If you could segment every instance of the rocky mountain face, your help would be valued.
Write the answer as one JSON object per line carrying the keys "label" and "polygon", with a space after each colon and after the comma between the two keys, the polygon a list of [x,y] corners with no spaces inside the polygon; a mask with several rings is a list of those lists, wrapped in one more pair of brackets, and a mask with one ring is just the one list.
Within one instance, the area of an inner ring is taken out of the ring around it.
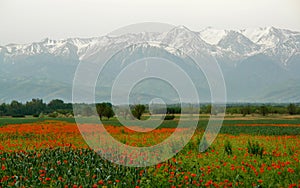
{"label": "rocky mountain face", "polygon": [[[142,57],[147,55],[164,57],[174,62],[192,75],[200,92],[205,93],[203,101],[209,100],[208,88],[203,75],[198,75],[192,71],[196,68],[189,63],[188,56],[201,56],[203,63],[210,63],[209,59],[216,60],[223,72],[226,83],[228,102],[289,102],[300,101],[300,32],[293,31],[271,27],[237,30],[221,30],[208,27],[198,32],[192,31],[182,25],[164,33],[147,33],[129,34],[118,36],[105,36],[85,39],[73,38],[58,40],[45,39],[41,41],[28,44],[11,44],[4,46],[0,46],[0,101],[9,101],[15,99],[22,101],[37,97],[49,100],[56,98],[61,98],[67,101],[71,101],[73,77],[79,62],[86,62],[103,63],[103,56],[114,51],[124,50],[112,59],[115,68],[107,69],[107,79],[111,80],[121,68]],[[101,87],[107,87],[102,85],[97,92],[106,99],[107,93]],[[166,45],[163,50],[157,50],[157,44]],[[182,62],[181,57],[187,61]]]}

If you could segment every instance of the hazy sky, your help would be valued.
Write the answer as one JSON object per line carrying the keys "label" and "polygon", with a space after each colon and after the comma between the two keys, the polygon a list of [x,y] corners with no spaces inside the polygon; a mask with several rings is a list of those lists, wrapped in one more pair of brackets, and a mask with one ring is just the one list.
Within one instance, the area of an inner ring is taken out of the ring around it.
{"label": "hazy sky", "polygon": [[161,22],[176,25],[184,25],[193,30],[200,30],[208,26],[219,28],[249,28],[257,27],[272,26],[300,31],[300,0],[192,0],[88,0],[0,0],[0,45],[4,45],[10,43],[25,43],[40,40],[47,37],[54,39],[58,39],[72,37],[85,37],[100,36],[126,25],[141,22]]}

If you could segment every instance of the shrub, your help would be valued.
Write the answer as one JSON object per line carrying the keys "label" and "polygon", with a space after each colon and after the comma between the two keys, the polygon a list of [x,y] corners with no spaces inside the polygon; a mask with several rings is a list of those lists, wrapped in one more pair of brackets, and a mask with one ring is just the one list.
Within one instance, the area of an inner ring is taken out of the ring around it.
{"label": "shrub", "polygon": [[260,112],[262,116],[266,116],[268,113],[269,112],[267,106],[264,105],[260,107]]}
{"label": "shrub", "polygon": [[295,115],[297,113],[297,109],[295,104],[289,104],[288,108],[287,106],[288,112],[290,115]]}
{"label": "shrub", "polygon": [[47,115],[49,116],[47,117],[56,118],[58,117],[58,113],[57,112],[54,112]]}
{"label": "shrub", "polygon": [[264,149],[264,148],[260,146],[258,142],[253,143],[250,141],[248,141],[248,147],[247,145],[248,151],[249,152],[247,153],[252,154],[257,156],[258,155],[262,158],[263,153]]}
{"label": "shrub", "polygon": [[41,112],[38,117],[40,118],[44,118],[44,116],[43,112]]}
{"label": "shrub", "polygon": [[226,140],[224,144],[224,152],[228,155],[232,155],[233,154],[232,150],[232,146],[230,142],[227,140]]}
{"label": "shrub", "polygon": [[175,117],[175,115],[166,115],[164,118],[164,120],[173,120]]}

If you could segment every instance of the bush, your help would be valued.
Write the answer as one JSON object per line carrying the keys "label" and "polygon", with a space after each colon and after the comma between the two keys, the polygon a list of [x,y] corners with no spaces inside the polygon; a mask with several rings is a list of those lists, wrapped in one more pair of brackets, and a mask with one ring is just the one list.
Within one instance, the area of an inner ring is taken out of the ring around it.
{"label": "bush", "polygon": [[250,141],[248,141],[248,147],[247,145],[248,151],[249,152],[247,153],[252,154],[257,156],[258,155],[262,158],[263,153],[264,149],[264,148],[260,146],[258,142],[253,143]]}
{"label": "bush", "polygon": [[228,155],[232,155],[233,154],[232,149],[231,143],[227,140],[226,140],[224,144],[224,152]]}
{"label": "bush", "polygon": [[297,108],[295,104],[289,104],[288,108],[287,106],[288,112],[290,115],[295,115],[297,112]]}
{"label": "bush", "polygon": [[41,112],[38,117],[40,118],[44,118],[44,114]]}
{"label": "bush", "polygon": [[267,106],[264,105],[260,107],[260,112],[262,116],[264,116],[268,115],[269,111],[267,107]]}
{"label": "bush", "polygon": [[176,117],[173,115],[166,115],[164,118],[164,120],[172,120]]}
{"label": "bush", "polygon": [[57,112],[54,112],[47,115],[49,116],[47,117],[56,118],[58,117],[58,113]]}

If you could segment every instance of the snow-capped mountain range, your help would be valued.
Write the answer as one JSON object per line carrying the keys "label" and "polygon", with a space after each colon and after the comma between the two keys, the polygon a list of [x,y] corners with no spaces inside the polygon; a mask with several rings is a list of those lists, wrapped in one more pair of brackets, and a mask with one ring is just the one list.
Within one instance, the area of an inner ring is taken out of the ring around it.
{"label": "snow-capped mountain range", "polygon": [[[118,36],[105,36],[90,38],[71,38],[59,40],[45,39],[39,42],[35,42],[28,44],[11,44],[0,47],[0,86],[6,86],[6,91],[0,93],[0,100],[6,100],[15,99],[25,100],[28,98],[39,97],[49,99],[54,97],[63,98],[70,101],[71,82],[77,65],[80,61],[92,61],[101,59],[101,55],[107,51],[123,48],[130,44],[139,43],[142,41],[149,41],[167,44],[178,49],[182,49],[188,53],[204,53],[215,58],[223,70],[226,82],[228,85],[228,95],[229,101],[236,102],[240,101],[255,102],[259,101],[276,102],[300,101],[300,93],[294,93],[284,94],[287,86],[290,85],[299,92],[298,88],[300,79],[299,73],[300,69],[300,32],[270,27],[250,29],[234,30],[215,29],[210,27],[204,29],[200,31],[192,31],[183,26],[178,26],[167,32],[161,33],[149,33],[145,32],[134,34],[130,33]],[[267,82],[263,84],[255,84],[256,82],[260,83],[259,79],[263,79],[266,77]],[[30,89],[27,96],[22,90]],[[275,78],[278,86],[272,84]],[[257,86],[259,88],[248,88]],[[166,51],[173,52],[166,48]],[[239,88],[244,91],[239,92]]]}
{"label": "snow-capped mountain range", "polygon": [[[206,50],[209,50],[213,56],[225,56],[229,57],[234,56],[234,60],[238,60],[258,54],[265,54],[271,57],[278,58],[282,64],[286,65],[293,56],[300,54],[300,32],[293,31],[271,27],[252,29],[232,30],[216,29],[209,27],[198,32],[192,31],[183,26],[179,26],[170,31],[177,36],[172,36],[172,38],[176,39],[176,47],[180,48],[182,45],[186,45],[185,41],[193,41],[197,46],[189,46],[189,48],[196,48],[200,47]],[[101,49],[112,48],[116,45],[124,45],[132,43],[136,41],[156,41],[160,42],[169,32],[164,33],[148,33],[128,34],[120,36],[106,36],[90,38],[71,38],[59,40],[45,39],[39,42],[35,42],[28,44],[11,44],[4,46],[0,46],[1,60],[3,62],[12,62],[20,57],[44,54],[49,54],[73,59],[84,60]]]}

